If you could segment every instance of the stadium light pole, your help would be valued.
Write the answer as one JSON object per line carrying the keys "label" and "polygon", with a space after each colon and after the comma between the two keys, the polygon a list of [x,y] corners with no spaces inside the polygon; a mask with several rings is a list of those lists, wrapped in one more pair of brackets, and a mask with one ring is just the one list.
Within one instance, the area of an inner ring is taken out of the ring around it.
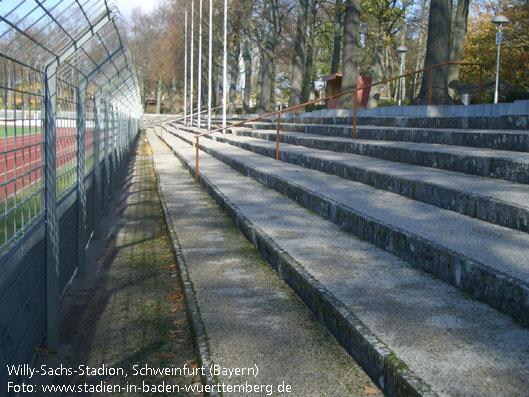
{"label": "stadium light pole", "polygon": [[214,1],[210,0],[209,19],[209,45],[208,68],[208,124],[207,126],[208,130],[211,130],[211,107],[212,99],[211,101],[212,91],[212,24],[213,6],[213,2]]}
{"label": "stadium light pole", "polygon": [[187,32],[188,27],[187,24],[187,7],[186,7],[184,15],[185,19],[185,32],[184,36],[185,38],[184,53],[185,51],[184,60],[184,123],[187,127]]}
{"label": "stadium light pole", "polygon": [[492,19],[492,23],[496,24],[498,27],[498,31],[496,35],[496,45],[498,46],[497,55],[496,79],[495,90],[494,103],[497,104],[499,95],[499,74],[500,56],[501,46],[503,35],[502,29],[503,25],[509,22],[508,18],[503,15],[499,14]]}
{"label": "stadium light pole", "polygon": [[193,54],[194,26],[194,0],[191,0],[191,32],[190,37],[191,35],[190,52],[190,98],[189,102],[190,110],[190,123],[189,123],[192,128],[193,124],[193,63]]}
{"label": "stadium light pole", "polygon": [[224,3],[224,46],[223,69],[223,127],[226,127],[226,117],[227,95],[227,1],[229,0],[225,0]]}
{"label": "stadium light pole", "polygon": [[201,80],[202,76],[201,69],[202,44],[202,0],[199,0],[199,34],[198,65],[198,82],[197,101],[197,105],[198,119],[197,124],[198,128],[201,128]]}

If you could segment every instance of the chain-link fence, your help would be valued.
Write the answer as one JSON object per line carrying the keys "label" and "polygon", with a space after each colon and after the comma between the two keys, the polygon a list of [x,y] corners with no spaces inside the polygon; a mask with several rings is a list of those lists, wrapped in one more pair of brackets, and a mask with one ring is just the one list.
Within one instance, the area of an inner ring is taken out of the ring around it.
{"label": "chain-link fence", "polygon": [[[51,348],[58,344],[59,302],[74,276],[85,272],[85,254],[92,237],[98,237],[100,215],[108,211],[107,203],[124,170],[138,131],[139,117],[142,111],[138,85],[118,11],[105,0],[12,0],[0,2],[0,368],[29,363],[44,337]],[[21,381],[3,369],[0,373],[0,395],[5,395],[8,381]]]}

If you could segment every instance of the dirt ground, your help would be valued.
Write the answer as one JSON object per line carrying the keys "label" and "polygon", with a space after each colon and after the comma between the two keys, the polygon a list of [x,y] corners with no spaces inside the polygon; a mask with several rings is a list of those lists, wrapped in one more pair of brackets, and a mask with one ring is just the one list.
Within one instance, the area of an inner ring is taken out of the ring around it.
{"label": "dirt ground", "polygon": [[[28,382],[36,388],[32,395],[125,395],[129,396],[154,394],[152,388],[175,385],[181,388],[199,384],[199,378],[177,370],[196,367],[196,363],[182,296],[176,271],[174,255],[158,196],[152,162],[152,154],[143,135],[133,156],[123,188],[117,192],[115,200],[110,202],[110,216],[102,218],[102,239],[90,241],[87,258],[87,278],[76,279],[61,302],[61,344],[56,352],[39,349],[34,367],[38,372]],[[44,391],[43,387],[68,385],[75,388],[68,390]],[[172,388],[170,392],[155,395],[199,395]],[[175,369],[174,374],[164,375],[153,371],[161,369]]]}

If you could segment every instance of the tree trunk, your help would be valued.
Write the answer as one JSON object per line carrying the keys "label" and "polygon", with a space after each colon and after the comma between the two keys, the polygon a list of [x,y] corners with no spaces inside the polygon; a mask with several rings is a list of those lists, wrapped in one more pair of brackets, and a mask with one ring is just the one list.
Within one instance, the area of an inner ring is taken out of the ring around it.
{"label": "tree trunk", "polygon": [[301,102],[304,103],[308,102],[310,99],[310,94],[313,89],[313,68],[314,48],[314,44],[316,25],[316,14],[317,10],[316,6],[316,0],[311,0],[311,10],[310,19],[308,25],[308,31],[307,35],[308,39],[306,47],[306,58],[304,67],[304,71],[303,84],[301,96]]}
{"label": "tree trunk", "polygon": [[[426,50],[424,44],[426,40],[426,32],[420,24],[419,26],[418,43],[417,50],[416,63],[415,70],[419,70],[424,63],[424,59]],[[414,101],[415,97],[419,94],[422,75],[420,74],[415,74],[413,78],[413,82],[412,86],[411,97],[412,102]],[[426,13],[429,12],[427,0],[421,0],[421,10],[420,21],[426,22]]]}
{"label": "tree trunk", "polygon": [[170,107],[170,113],[174,113],[175,111],[175,106],[176,90],[177,92],[176,85],[176,78],[174,75],[171,81],[171,88]]}
{"label": "tree trunk", "polygon": [[298,11],[296,37],[295,47],[295,51],[293,59],[292,70],[291,87],[290,96],[288,104],[289,107],[299,105],[301,101],[305,67],[306,56],[305,52],[307,48],[306,40],[307,32],[307,15],[309,0],[298,0]]}
{"label": "tree trunk", "polygon": [[[346,0],[346,5],[344,27],[344,40],[343,63],[342,92],[356,88],[357,84],[358,68],[358,43],[360,20],[360,0]],[[354,95],[351,94],[340,97],[338,108],[353,108]]]}
{"label": "tree trunk", "polygon": [[156,106],[156,113],[159,114],[161,113],[161,95],[162,83],[162,79],[160,76],[158,79],[157,87]]}
{"label": "tree trunk", "polygon": [[342,29],[342,10],[343,0],[336,0],[335,11],[334,27],[333,48],[332,56],[331,61],[331,68],[330,73],[333,74],[338,72],[339,68],[341,47]]}
{"label": "tree trunk", "polygon": [[230,60],[230,75],[229,96],[229,100],[228,113],[232,114],[236,114],[236,106],[234,102],[237,100],[237,94],[236,90],[239,73],[239,59],[241,47],[240,45],[240,41],[235,41],[233,46],[233,50],[229,52]]}
{"label": "tree trunk", "polygon": [[[430,7],[426,56],[425,63],[425,67],[431,66],[449,61],[450,45],[450,40],[447,40],[450,36],[452,9],[452,4],[451,0],[431,0]],[[432,78],[432,104],[452,104],[453,102],[448,94],[447,85],[447,67],[433,69]],[[429,104],[430,71],[426,71],[423,77],[421,89],[419,96],[415,102],[421,104]]]}
{"label": "tree trunk", "polygon": [[[275,80],[276,72],[276,64],[274,61],[271,66],[271,76],[270,93],[269,91],[270,98],[271,110],[275,110],[276,106],[276,84]],[[282,100],[281,96],[279,99]]]}
{"label": "tree trunk", "polygon": [[[374,70],[373,83],[374,83],[384,80],[383,69],[383,46],[381,40],[377,40],[375,50],[375,57]],[[367,107],[372,108],[376,107],[380,98],[381,85],[378,85],[371,88],[370,95]]]}
{"label": "tree trunk", "polygon": [[[450,57],[449,58],[450,62],[460,62],[462,58],[464,40],[467,28],[467,23],[469,8],[469,0],[458,0],[456,12],[452,30],[450,53]],[[459,77],[460,67],[457,65],[451,65],[448,69],[448,91],[451,97],[455,99],[456,91],[459,85]]]}
{"label": "tree trunk", "polygon": [[251,45],[251,41],[248,35],[244,35],[243,50],[242,57],[243,55],[245,74],[245,84],[243,96],[243,112],[246,114],[250,112],[251,89],[252,67]]}
{"label": "tree trunk", "polygon": [[269,25],[266,33],[264,45],[261,49],[260,64],[260,71],[261,89],[259,93],[256,113],[266,113],[271,111],[272,109],[271,97],[273,92],[273,82],[274,58],[278,35],[278,19],[277,0],[271,0],[266,2],[267,9],[268,25]]}

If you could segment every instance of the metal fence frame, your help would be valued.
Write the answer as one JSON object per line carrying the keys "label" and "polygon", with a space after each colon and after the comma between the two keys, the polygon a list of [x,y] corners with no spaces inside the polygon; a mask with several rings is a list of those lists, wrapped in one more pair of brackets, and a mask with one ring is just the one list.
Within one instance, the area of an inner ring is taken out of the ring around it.
{"label": "metal fence frame", "polygon": [[[86,251],[91,238],[100,238],[100,215],[108,215],[108,200],[115,195],[116,185],[122,178],[139,129],[139,118],[143,111],[136,77],[126,39],[123,35],[118,10],[104,0],[57,0],[48,3],[34,0],[19,0],[0,4],[0,113],[0,154],[0,229],[4,229],[0,249],[0,366],[31,363],[36,348],[44,339],[49,348],[55,348],[59,342],[59,304],[73,277],[86,275]],[[2,395],[7,389],[7,383],[20,381],[0,370],[0,388]]]}

